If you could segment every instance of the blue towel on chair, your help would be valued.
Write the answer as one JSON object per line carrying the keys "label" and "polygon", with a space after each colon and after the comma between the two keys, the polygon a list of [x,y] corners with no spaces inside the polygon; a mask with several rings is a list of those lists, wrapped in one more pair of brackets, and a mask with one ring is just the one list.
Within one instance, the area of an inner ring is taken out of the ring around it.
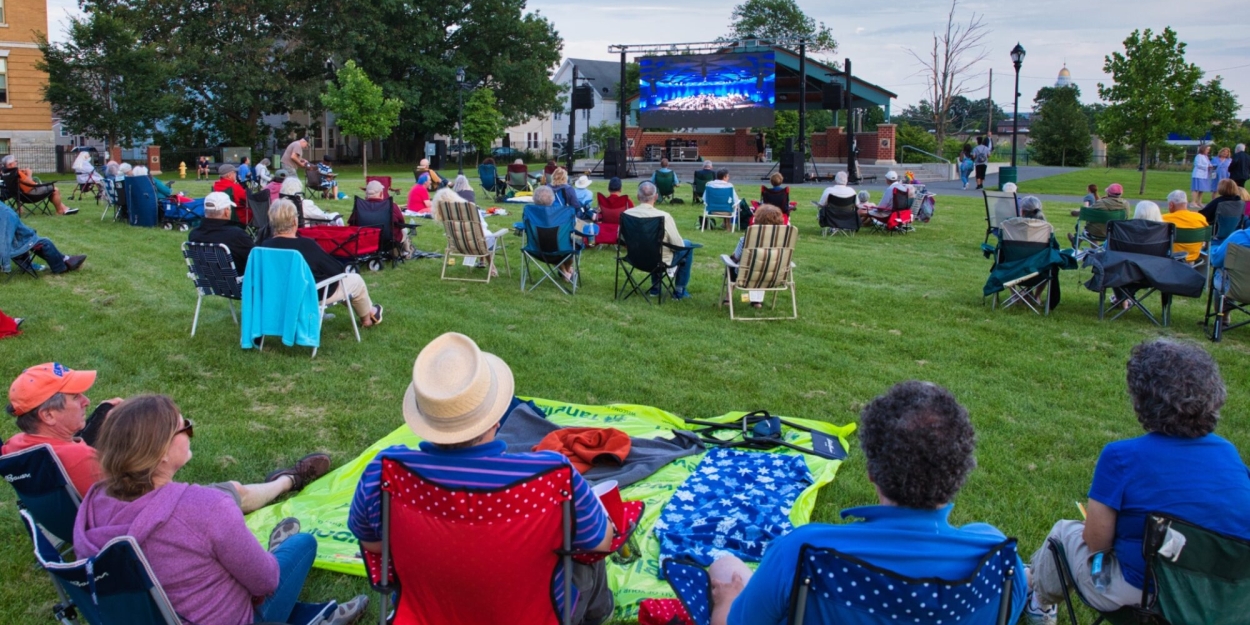
{"label": "blue towel on chair", "polygon": [[252,348],[260,337],[268,335],[281,335],[283,344],[289,346],[299,345],[319,348],[321,317],[315,280],[308,265],[297,251],[256,247],[250,254],[243,285],[241,346],[245,349]]}

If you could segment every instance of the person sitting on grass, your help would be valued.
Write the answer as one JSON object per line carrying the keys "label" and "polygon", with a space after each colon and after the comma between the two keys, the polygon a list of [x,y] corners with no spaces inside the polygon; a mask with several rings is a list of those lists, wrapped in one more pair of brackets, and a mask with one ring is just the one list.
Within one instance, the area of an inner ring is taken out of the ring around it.
{"label": "person sitting on grass", "polygon": [[[366,552],[381,553],[383,524],[381,498],[382,458],[396,461],[423,478],[446,488],[500,488],[571,464],[567,456],[549,451],[510,453],[496,436],[514,398],[514,376],[508,365],[496,355],[483,352],[469,336],[447,332],[431,341],[417,356],[402,407],[405,424],[423,441],[416,450],[401,445],[382,450],[364,469],[349,510],[348,527]],[[571,472],[574,527],[573,548],[580,550],[608,552],[615,534],[610,520],[582,475],[575,470]],[[574,562],[572,571],[566,571],[577,591],[571,623],[589,625],[605,622],[613,614],[613,598],[606,582],[606,569],[603,560],[591,565]],[[472,599],[482,589],[467,586],[445,600],[453,605],[462,604],[464,614],[473,614]],[[406,585],[399,600],[401,613],[407,608]],[[498,576],[497,572],[483,570],[483,575]],[[413,557],[397,552],[396,559]],[[562,572],[552,571],[553,578]]]}
{"label": "person sitting on grass", "polygon": [[[298,218],[295,206],[290,200],[282,199],[270,206],[269,219],[273,237],[261,243],[259,247],[293,250],[299,252],[308,265],[317,284],[344,273],[344,264],[323,250],[314,240],[297,236]],[[359,274],[350,273],[340,282],[331,286],[327,302],[331,304],[341,302],[350,294],[350,305],[364,327],[372,327],[382,322],[383,307],[372,302],[365,282]]]}
{"label": "person sitting on grass", "polygon": [[[96,446],[101,428],[122,400],[115,398],[103,402],[87,417],[90,400],[86,394],[97,378],[97,371],[73,370],[53,361],[27,368],[11,383],[6,411],[15,418],[19,433],[10,438],[0,449],[0,453],[9,454],[41,444],[48,444],[66,471],[75,489],[83,496],[100,479],[101,469]],[[209,487],[226,493],[244,514],[258,510],[284,494],[297,491],[324,475],[330,467],[330,457],[323,453],[313,453],[302,458],[292,467],[271,472],[262,483],[245,485],[235,481],[214,484]]]}
{"label": "person sitting on grass", "polygon": [[249,255],[254,246],[253,240],[244,229],[230,221],[231,208],[235,207],[229,196],[221,192],[208,193],[204,200],[204,218],[199,225],[188,233],[188,241],[195,243],[222,244],[229,249],[238,275],[244,275]]}
{"label": "person sitting on grass", "polygon": [[18,176],[18,183],[23,202],[38,202],[49,198],[58,215],[71,215],[79,213],[78,209],[69,208],[62,202],[60,192],[53,183],[40,183],[34,180],[32,169],[19,167],[16,157],[10,154],[0,159],[0,165],[6,173],[15,170]]}
{"label": "person sitting on grass", "polygon": [[409,192],[405,212],[416,216],[429,217],[431,209],[431,198],[429,186],[429,179],[427,175],[424,179],[419,178]]}
{"label": "person sitting on grass", "polygon": [[[1063,545],[1072,582],[1093,608],[1103,613],[1140,603],[1146,568],[1142,544],[1147,513],[1160,513],[1180,518],[1209,530],[1244,540],[1250,539],[1250,475],[1235,445],[1214,433],[1227,392],[1215,359],[1199,346],[1161,339],[1135,345],[1126,366],[1129,401],[1146,435],[1109,443],[1103,448],[1093,472],[1085,521],[1061,520],[1054,525],[1047,538]],[[1064,599],[1059,571],[1045,542],[1032,557],[1031,598],[1027,612],[1034,622],[1043,622],[1042,615],[1053,614],[1055,604]],[[1111,576],[1106,590],[1096,591],[1089,566],[1094,554],[1103,554],[1103,567]]]}
{"label": "person sitting on grass", "polygon": [[[754,575],[737,556],[722,556],[710,566],[713,625],[775,625],[786,621],[795,574],[794,567],[803,544],[832,549],[903,576],[952,580],[968,578],[978,569],[984,556],[1006,538],[1004,534],[989,524],[950,525],[951,503],[975,466],[976,437],[968,412],[946,388],[927,382],[911,381],[899,383],[872,401],[862,410],[858,435],[865,459],[868,479],[875,488],[880,504],[844,509],[840,516],[862,518],[863,522],[838,524],[810,523],[772,542]],[[1017,583],[1010,598],[1014,616],[1025,605],[1025,583]],[[1017,561],[1016,571],[1022,574],[1025,568]]]}
{"label": "person sitting on grass", "polygon": [[1082,207],[1089,207],[1099,200],[1098,190],[1096,184],[1089,184],[1087,187],[1087,192],[1082,201]]}
{"label": "person sitting on grass", "polygon": [[454,192],[467,202],[476,204],[476,196],[475,191],[472,187],[466,175],[460,174],[455,179],[451,188]]}
{"label": "person sitting on grass", "polygon": [[[662,217],[664,221],[664,233],[663,242],[673,246],[690,247],[691,243],[680,235],[674,219],[668,212],[658,209],[654,205],[658,198],[658,191],[654,183],[647,181],[640,184],[637,192],[638,204],[622,213],[633,217],[644,218]],[[665,264],[670,267],[670,271],[676,271],[673,275],[675,290],[673,299],[680,300],[692,297],[687,288],[693,264],[693,248],[675,251],[666,246],[662,246],[662,258]],[[661,294],[661,276],[654,274],[650,277],[652,285],[648,294],[653,297]],[[728,170],[719,170],[718,180],[708,183],[709,187],[717,181],[732,187],[728,182]]]}
{"label": "person sitting on grass", "polygon": [[[192,459],[193,422],[183,417],[172,400],[162,395],[140,395],[121,402],[99,429],[98,444],[101,480],[87,492],[78,511],[74,529],[74,555],[85,559],[97,555],[112,538],[132,536],[141,548],[176,613],[185,622],[243,625],[256,622],[286,622],[291,616],[318,547],[313,535],[300,532],[298,520],[285,518],[272,533],[266,550],[253,537],[238,506],[231,503],[232,495],[217,488],[175,482],[176,473]],[[363,594],[340,606],[326,624],[347,625],[362,616],[369,600]]]}
{"label": "person sitting on grass", "polygon": [[[1207,227],[1208,222],[1202,213],[1189,210],[1187,199],[1185,192],[1180,190],[1175,190],[1168,195],[1168,214],[1162,216],[1162,221],[1175,224],[1176,229],[1194,229]],[[1205,243],[1198,242],[1194,243],[1173,243],[1173,254],[1185,253],[1185,262],[1194,263],[1199,257]],[[1241,198],[1235,198],[1238,202]]]}
{"label": "person sitting on grass", "polygon": [[1136,204],[1132,217],[1134,219],[1142,219],[1157,222],[1162,222],[1163,220],[1160,208],[1154,201],[1143,200]]}
{"label": "person sitting on grass", "polygon": [[446,182],[441,178],[435,170],[431,169],[429,158],[424,158],[419,161],[418,167],[415,170],[418,182],[423,182],[422,178],[430,191],[446,186]]}
{"label": "person sitting on grass", "polygon": [[49,238],[39,236],[36,230],[24,224],[16,212],[6,203],[0,201],[0,271],[8,275],[11,271],[14,259],[30,253],[42,259],[47,263],[53,274],[60,274],[79,269],[87,259],[86,255],[64,256]]}
{"label": "person sitting on grass", "polygon": [[[785,225],[784,212],[778,207],[768,204],[762,204],[755,211],[753,225]],[[762,307],[765,292],[752,290],[748,292],[751,305],[756,308]],[[746,238],[745,234],[740,238],[734,251],[731,255],[731,259],[736,263],[740,263]],[[730,267],[729,271],[731,281],[737,281],[738,272],[736,268]],[[730,305],[727,295],[722,301],[722,305]]]}
{"label": "person sitting on grass", "polygon": [[[408,230],[404,227],[406,223],[402,212],[398,205],[389,200],[389,194],[383,184],[376,180],[372,180],[365,187],[365,202],[379,210],[389,210],[391,216],[392,232],[392,239],[399,248],[403,257],[408,258],[413,254],[413,247],[408,238]],[[349,226],[359,226],[359,220],[358,213],[354,209],[347,222]]]}

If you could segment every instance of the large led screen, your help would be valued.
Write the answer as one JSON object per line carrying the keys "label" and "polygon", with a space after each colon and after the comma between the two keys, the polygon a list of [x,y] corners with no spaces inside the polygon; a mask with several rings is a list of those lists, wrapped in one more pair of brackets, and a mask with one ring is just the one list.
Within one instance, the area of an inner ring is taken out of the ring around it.
{"label": "large led screen", "polygon": [[644,57],[640,60],[640,125],[647,127],[691,128],[696,127],[768,127],[774,125],[775,85],[775,60],[773,51],[756,53],[738,53],[689,56],[666,56]]}

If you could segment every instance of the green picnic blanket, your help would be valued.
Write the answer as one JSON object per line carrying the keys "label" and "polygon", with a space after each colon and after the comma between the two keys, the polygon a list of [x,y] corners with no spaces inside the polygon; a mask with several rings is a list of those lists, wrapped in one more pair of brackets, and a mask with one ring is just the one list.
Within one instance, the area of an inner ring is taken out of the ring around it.
{"label": "green picnic blanket", "polygon": [[[286,517],[299,517],[304,531],[313,535],[318,541],[318,551],[314,567],[359,576],[365,575],[357,541],[347,528],[347,516],[357,483],[366,466],[380,450],[396,445],[416,446],[420,439],[405,426],[401,426],[356,457],[307,487],[297,495],[248,515],[246,524],[263,544],[276,523]],[[703,453],[683,458],[667,465],[646,479],[622,489],[623,500],[644,500],[647,509],[635,535],[642,556],[629,565],[621,565],[612,558],[607,559],[609,582],[615,597],[617,617],[636,616],[638,602],[646,598],[674,596],[666,582],[659,580],[659,543],[651,530],[665,505],[702,459]],[[635,438],[671,437],[672,430],[697,428],[668,412],[654,407],[626,404],[600,406],[580,405],[541,399],[531,399],[551,421],[564,427],[613,427]],[[795,526],[809,522],[821,487],[832,482],[841,462],[801,453],[814,478],[814,483],[801,494],[789,515]],[[788,421],[838,437],[844,449],[850,450],[847,438],[856,429],[854,424],[839,426],[825,422],[785,417]],[[784,427],[784,440],[804,447],[811,447],[810,434]],[[740,418],[745,412],[732,412],[704,421],[727,422]],[[779,447],[775,453],[794,454],[800,453]]]}

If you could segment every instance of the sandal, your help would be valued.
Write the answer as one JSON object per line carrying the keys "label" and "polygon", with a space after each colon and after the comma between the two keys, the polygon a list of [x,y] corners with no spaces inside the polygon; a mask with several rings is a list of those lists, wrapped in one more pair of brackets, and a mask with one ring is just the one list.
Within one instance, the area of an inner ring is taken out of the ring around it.
{"label": "sandal", "polygon": [[379,304],[375,304],[372,309],[370,318],[364,321],[364,327],[370,327],[375,326],[381,323],[383,319],[383,307]]}

